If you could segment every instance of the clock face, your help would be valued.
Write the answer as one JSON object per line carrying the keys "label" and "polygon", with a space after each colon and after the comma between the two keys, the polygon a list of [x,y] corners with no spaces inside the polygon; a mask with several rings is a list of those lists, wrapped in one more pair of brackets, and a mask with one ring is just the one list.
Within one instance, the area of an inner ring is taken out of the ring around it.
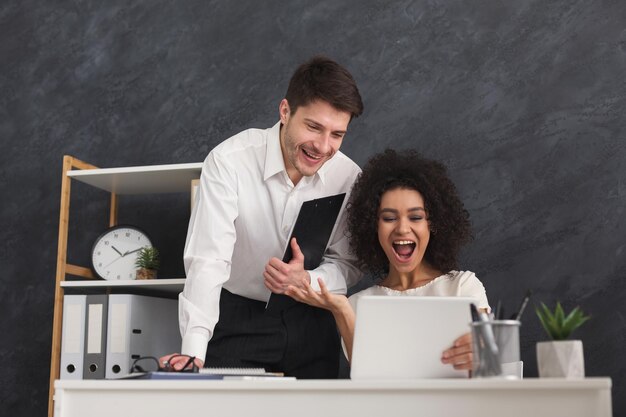
{"label": "clock face", "polygon": [[146,234],[138,228],[131,226],[116,226],[104,232],[96,241],[92,250],[92,265],[96,273],[102,278],[108,280],[131,280],[136,278],[136,268],[135,264],[139,250],[146,246],[152,246],[150,240]]}

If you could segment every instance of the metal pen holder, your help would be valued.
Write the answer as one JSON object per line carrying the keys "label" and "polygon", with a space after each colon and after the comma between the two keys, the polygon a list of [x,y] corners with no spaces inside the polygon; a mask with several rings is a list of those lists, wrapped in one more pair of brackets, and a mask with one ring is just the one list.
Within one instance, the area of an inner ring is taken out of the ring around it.
{"label": "metal pen holder", "polygon": [[515,379],[522,377],[522,368],[523,364],[520,360],[520,350],[519,335],[520,321],[514,320],[491,320],[482,322],[480,321],[471,323],[473,343],[474,359],[472,376],[477,378],[492,377],[501,377]]}

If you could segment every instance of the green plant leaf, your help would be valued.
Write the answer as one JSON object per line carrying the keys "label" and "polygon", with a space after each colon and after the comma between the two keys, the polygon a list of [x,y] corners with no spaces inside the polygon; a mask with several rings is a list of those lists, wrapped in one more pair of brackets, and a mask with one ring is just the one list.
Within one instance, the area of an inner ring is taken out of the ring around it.
{"label": "green plant leaf", "polygon": [[566,316],[560,302],[557,302],[554,313],[543,303],[541,303],[541,308],[536,308],[535,310],[542,326],[548,335],[554,340],[564,340],[568,338],[573,331],[590,319],[590,316],[585,316],[578,306],[576,307]]}
{"label": "green plant leaf", "polygon": [[544,329],[549,336],[554,339],[554,331],[553,327],[554,323],[554,317],[546,305],[542,301],[541,308],[536,308],[536,313],[539,318],[542,325]]}
{"label": "green plant leaf", "polygon": [[159,254],[158,250],[154,247],[149,247],[147,246],[142,248],[138,253],[135,265],[138,268],[143,268],[147,269],[158,270],[160,263],[159,258]]}
{"label": "green plant leaf", "polygon": [[590,317],[583,314],[579,307],[575,307],[572,311],[565,319],[563,327],[567,334],[565,336],[566,338],[575,330],[587,321]]}

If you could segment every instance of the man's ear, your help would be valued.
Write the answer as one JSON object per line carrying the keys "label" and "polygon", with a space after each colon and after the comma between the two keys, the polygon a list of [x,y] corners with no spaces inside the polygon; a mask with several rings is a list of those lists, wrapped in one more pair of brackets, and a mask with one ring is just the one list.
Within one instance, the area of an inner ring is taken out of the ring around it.
{"label": "man's ear", "polygon": [[283,99],[280,103],[279,108],[279,113],[280,119],[282,124],[286,124],[289,119],[290,115],[291,115],[289,103],[288,103],[287,99]]}

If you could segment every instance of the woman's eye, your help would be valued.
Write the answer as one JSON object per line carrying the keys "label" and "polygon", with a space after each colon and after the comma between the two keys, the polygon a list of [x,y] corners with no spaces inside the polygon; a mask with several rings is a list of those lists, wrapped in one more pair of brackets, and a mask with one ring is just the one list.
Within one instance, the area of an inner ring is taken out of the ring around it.
{"label": "woman's eye", "polygon": [[410,220],[413,221],[419,221],[423,219],[423,217],[421,216],[414,216],[410,217]]}
{"label": "woman's eye", "polygon": [[382,220],[384,222],[391,222],[395,221],[395,217],[383,217]]}

